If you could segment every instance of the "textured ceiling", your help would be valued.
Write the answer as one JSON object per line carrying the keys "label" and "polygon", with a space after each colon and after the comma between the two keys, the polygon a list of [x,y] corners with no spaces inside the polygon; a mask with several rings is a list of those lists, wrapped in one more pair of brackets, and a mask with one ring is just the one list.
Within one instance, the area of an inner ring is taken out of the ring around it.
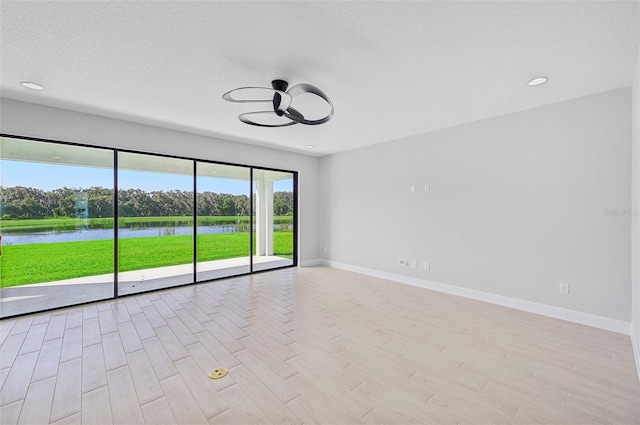
{"label": "textured ceiling", "polygon": [[[4,97],[315,155],[338,152],[631,85],[639,40],[639,2],[578,2],[172,2],[86,1],[52,2],[1,1],[1,68],[0,94]],[[239,113],[257,110],[252,104],[231,104],[221,99],[223,92],[242,86],[268,86],[273,78],[316,85],[328,94],[336,107],[333,120],[317,127],[300,125],[275,129],[251,127],[236,120]],[[526,84],[533,76],[548,75],[549,83],[533,88]],[[21,87],[19,81],[38,82],[46,88],[38,93]],[[316,145],[314,150],[304,149],[307,144]]]}

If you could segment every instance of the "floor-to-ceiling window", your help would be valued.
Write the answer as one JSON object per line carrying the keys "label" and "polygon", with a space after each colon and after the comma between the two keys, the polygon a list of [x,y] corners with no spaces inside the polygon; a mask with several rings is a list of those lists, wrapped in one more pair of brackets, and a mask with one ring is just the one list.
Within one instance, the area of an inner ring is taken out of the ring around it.
{"label": "floor-to-ceiling window", "polygon": [[110,150],[56,144],[1,137],[0,142],[0,233],[1,237],[0,274],[0,314],[3,317],[113,297],[114,245],[113,216],[114,212],[113,173],[114,152]]}
{"label": "floor-to-ceiling window", "polygon": [[1,136],[0,148],[0,318],[163,288],[288,266],[296,265],[296,173],[192,159],[9,136]]}
{"label": "floor-to-ceiling window", "polygon": [[125,152],[118,152],[118,293],[123,295],[185,284],[193,282],[193,160],[188,160]]}
{"label": "floor-to-ceiling window", "polygon": [[240,167],[212,163],[198,162],[197,167],[197,280],[200,281],[250,272],[250,185],[250,168]]}
{"label": "floor-to-ceiling window", "polygon": [[294,178],[293,173],[258,169],[253,171],[254,228],[254,244],[253,271],[265,270],[294,264]]}

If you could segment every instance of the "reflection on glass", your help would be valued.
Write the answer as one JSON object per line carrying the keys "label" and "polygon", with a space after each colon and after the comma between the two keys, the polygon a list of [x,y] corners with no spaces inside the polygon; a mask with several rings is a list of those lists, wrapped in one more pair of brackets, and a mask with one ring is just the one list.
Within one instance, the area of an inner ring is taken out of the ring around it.
{"label": "reflection on glass", "polygon": [[149,155],[120,152],[118,159],[118,294],[127,294],[174,286],[193,282],[193,161]]}
{"label": "reflection on glass", "polygon": [[249,237],[250,189],[250,168],[197,162],[197,260],[197,280],[201,281],[246,273],[250,273]]}
{"label": "reflection on glass", "polygon": [[253,270],[257,271],[292,265],[294,256],[294,234],[293,230],[294,224],[293,218],[294,214],[293,173],[265,170],[254,170],[253,174],[254,222],[254,243]]}
{"label": "reflection on glass", "polygon": [[113,297],[113,151],[8,138],[0,138],[0,283],[1,287],[0,316],[5,317]]}

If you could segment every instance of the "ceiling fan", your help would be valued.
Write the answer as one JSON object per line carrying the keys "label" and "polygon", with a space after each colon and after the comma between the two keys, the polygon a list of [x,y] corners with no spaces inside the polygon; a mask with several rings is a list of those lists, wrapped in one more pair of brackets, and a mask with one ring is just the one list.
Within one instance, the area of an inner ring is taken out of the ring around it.
{"label": "ceiling fan", "polygon": [[[332,118],[334,111],[333,104],[325,93],[315,86],[304,83],[298,84],[287,90],[289,85],[287,81],[277,79],[272,81],[272,87],[246,87],[235,89],[223,94],[222,98],[230,102],[242,103],[261,102],[271,102],[274,110],[250,112],[241,114],[237,117],[244,123],[261,127],[283,127],[297,124],[316,125],[326,123]],[[299,111],[292,106],[297,97],[305,94],[310,94],[318,97],[328,104],[330,111],[327,115],[319,119],[308,119]]]}

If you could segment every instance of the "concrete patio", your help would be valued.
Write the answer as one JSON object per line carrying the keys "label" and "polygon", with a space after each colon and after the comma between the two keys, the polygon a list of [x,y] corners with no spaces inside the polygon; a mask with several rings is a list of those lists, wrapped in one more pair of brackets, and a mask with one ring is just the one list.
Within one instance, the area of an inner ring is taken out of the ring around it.
{"label": "concrete patio", "polygon": [[[113,274],[93,276],[5,288],[0,288],[0,317],[5,317],[48,309],[112,298],[114,294],[113,285]],[[125,295],[193,283],[193,264],[180,265],[132,271],[119,273],[118,295]],[[249,273],[250,269],[248,257],[197,263],[197,281],[203,281]],[[286,258],[274,256],[253,256],[253,271],[259,271],[292,265],[293,261]]]}

